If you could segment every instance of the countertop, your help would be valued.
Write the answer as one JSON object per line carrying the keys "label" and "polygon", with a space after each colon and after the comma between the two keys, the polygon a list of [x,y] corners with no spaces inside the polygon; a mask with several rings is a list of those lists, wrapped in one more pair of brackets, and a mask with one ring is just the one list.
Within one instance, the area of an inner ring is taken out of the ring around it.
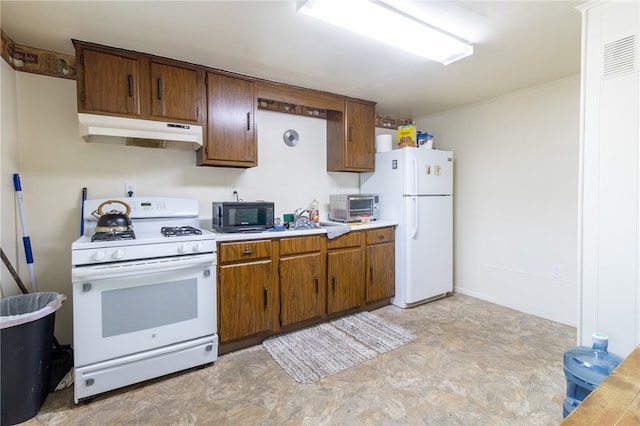
{"label": "countertop", "polygon": [[[296,236],[314,235],[321,234],[327,234],[327,229],[322,227],[314,229],[295,230],[275,231],[269,231],[245,233],[223,233],[209,229],[216,235],[216,241],[222,242],[227,241],[247,240],[273,238],[284,238]],[[398,225],[396,221],[384,220],[376,220],[366,224],[348,224],[352,231],[356,231],[367,230]],[[343,223],[333,222],[336,225],[343,225]]]}

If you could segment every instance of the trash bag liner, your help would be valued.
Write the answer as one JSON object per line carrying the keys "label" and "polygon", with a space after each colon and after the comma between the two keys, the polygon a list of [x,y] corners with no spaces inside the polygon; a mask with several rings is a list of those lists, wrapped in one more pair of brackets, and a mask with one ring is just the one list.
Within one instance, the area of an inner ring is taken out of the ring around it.
{"label": "trash bag liner", "polygon": [[2,299],[3,303],[0,303],[0,329],[16,326],[22,324],[42,318],[58,310],[67,298],[64,294],[60,294],[55,292],[40,292],[26,295],[22,295],[12,296]]}

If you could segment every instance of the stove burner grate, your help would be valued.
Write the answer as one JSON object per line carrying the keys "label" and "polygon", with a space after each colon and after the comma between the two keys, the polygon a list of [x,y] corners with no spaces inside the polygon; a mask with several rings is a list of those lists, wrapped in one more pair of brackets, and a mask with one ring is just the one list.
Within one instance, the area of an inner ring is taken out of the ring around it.
{"label": "stove burner grate", "polygon": [[121,231],[101,232],[97,232],[91,237],[91,241],[108,241],[127,240],[131,240],[136,238],[133,230],[129,230],[127,231]]}
{"label": "stove burner grate", "polygon": [[183,226],[181,227],[162,227],[161,230],[162,234],[166,237],[178,236],[197,235],[201,235],[202,231],[201,230],[191,226]]}

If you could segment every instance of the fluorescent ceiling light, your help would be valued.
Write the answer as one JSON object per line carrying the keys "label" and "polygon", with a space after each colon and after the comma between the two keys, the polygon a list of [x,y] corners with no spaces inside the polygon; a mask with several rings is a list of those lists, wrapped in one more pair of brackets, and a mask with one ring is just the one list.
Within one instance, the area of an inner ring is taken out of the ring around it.
{"label": "fluorescent ceiling light", "polygon": [[419,20],[396,9],[378,0],[307,0],[297,2],[297,11],[349,30],[421,56],[440,62],[446,65],[473,54],[473,45],[468,42]]}

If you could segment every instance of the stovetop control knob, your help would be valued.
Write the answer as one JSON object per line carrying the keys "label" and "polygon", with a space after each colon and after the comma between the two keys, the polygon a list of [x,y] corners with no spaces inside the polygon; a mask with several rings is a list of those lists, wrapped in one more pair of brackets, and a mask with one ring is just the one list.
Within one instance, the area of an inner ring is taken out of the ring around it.
{"label": "stovetop control knob", "polygon": [[193,251],[197,253],[202,251],[203,249],[203,244],[200,242],[196,242],[193,247]]}
{"label": "stovetop control knob", "polygon": [[113,258],[116,259],[122,259],[124,256],[124,249],[120,248],[117,248],[112,255]]}
{"label": "stovetop control knob", "polygon": [[98,261],[100,261],[104,259],[105,255],[104,251],[95,251],[92,256],[93,260]]}
{"label": "stovetop control knob", "polygon": [[184,243],[182,243],[179,247],[178,249],[179,253],[186,253],[188,250],[188,244]]}

